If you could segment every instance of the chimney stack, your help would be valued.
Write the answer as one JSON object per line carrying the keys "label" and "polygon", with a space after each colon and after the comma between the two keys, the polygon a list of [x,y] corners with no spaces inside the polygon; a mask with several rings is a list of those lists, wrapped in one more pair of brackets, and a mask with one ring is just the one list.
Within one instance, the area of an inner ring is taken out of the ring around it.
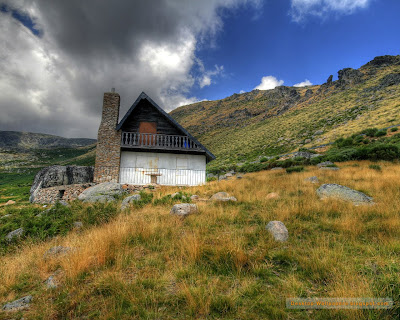
{"label": "chimney stack", "polygon": [[94,182],[100,183],[103,182],[119,182],[120,153],[121,131],[116,130],[119,118],[120,97],[118,93],[115,93],[115,88],[111,88],[111,92],[104,93],[102,115],[102,117],[98,132],[95,167],[94,178]]}

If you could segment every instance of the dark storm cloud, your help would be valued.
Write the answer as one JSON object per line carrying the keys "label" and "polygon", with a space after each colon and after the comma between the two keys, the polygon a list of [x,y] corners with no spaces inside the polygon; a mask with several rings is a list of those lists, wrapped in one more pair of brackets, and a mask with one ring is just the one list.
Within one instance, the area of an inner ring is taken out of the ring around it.
{"label": "dark storm cloud", "polygon": [[191,87],[200,82],[201,78],[194,78],[190,72],[198,65],[205,76],[219,76],[204,68],[195,55],[199,41],[205,45],[222,26],[218,13],[219,8],[234,8],[246,3],[257,5],[259,0],[215,0],[193,1],[171,0],[134,1],[118,0],[111,1],[99,0],[62,0],[44,1],[14,0],[5,2],[8,7],[22,15],[30,17],[32,24],[29,29],[41,30],[41,37],[37,37],[9,13],[4,13],[0,22],[0,40],[3,45],[0,49],[0,67],[3,71],[0,77],[0,104],[3,115],[0,119],[0,130],[9,129],[51,133],[69,136],[95,137],[100,117],[103,92],[115,86],[121,95],[121,114],[125,112],[143,90],[168,111],[182,104],[194,102],[196,98],[187,95]]}

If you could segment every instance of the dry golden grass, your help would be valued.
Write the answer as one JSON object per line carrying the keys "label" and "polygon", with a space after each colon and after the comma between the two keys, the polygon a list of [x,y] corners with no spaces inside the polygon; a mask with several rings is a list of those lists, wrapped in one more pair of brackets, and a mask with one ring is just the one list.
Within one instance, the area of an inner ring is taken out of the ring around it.
{"label": "dry golden grass", "polygon": [[[140,209],[132,208],[128,214],[120,214],[112,222],[38,244],[24,244],[16,253],[3,256],[0,263],[0,301],[4,303],[27,294],[33,294],[34,301],[30,309],[22,313],[25,319],[63,319],[82,318],[105,319],[130,319],[153,318],[168,319],[209,318],[232,319],[391,319],[399,315],[399,307],[388,311],[351,311],[337,310],[291,311],[285,308],[285,299],[289,297],[392,297],[398,304],[400,283],[398,275],[400,262],[399,249],[400,165],[381,162],[382,171],[370,170],[368,161],[342,163],[340,171],[322,171],[310,166],[305,172],[289,174],[283,171],[272,171],[247,174],[243,178],[211,183],[200,187],[187,188],[183,191],[207,198],[219,191],[226,191],[238,199],[237,203],[198,202],[199,213],[182,219],[169,215],[170,205],[147,205]],[[374,197],[376,204],[371,206],[357,206],[336,200],[319,200],[315,192],[318,186],[304,181],[305,177],[317,175],[321,183],[338,183],[365,192]],[[289,230],[289,240],[285,243],[274,242],[264,228],[270,220],[282,220]],[[44,260],[43,253],[55,244],[74,248],[69,253]],[[61,286],[54,290],[46,290],[43,281],[57,270],[62,270],[58,277]],[[155,199],[174,192],[178,188],[163,188],[154,192]],[[267,199],[266,194],[277,191],[279,199]],[[10,315],[3,313],[0,319],[7,319]]]}

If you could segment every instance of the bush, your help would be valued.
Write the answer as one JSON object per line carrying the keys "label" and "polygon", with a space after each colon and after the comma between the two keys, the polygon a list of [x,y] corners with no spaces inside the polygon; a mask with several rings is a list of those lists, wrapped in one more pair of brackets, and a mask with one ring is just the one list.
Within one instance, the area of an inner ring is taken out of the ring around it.
{"label": "bush", "polygon": [[378,130],[377,128],[370,128],[363,130],[361,133],[366,135],[370,137],[374,137]]}
{"label": "bush", "polygon": [[398,146],[389,144],[375,144],[377,145],[372,145],[365,147],[360,148],[357,155],[359,160],[383,160],[392,161],[400,158],[400,150]]}
{"label": "bush", "polygon": [[391,127],[391,132],[395,132],[399,130],[398,129],[397,127],[393,127],[392,129]]}
{"label": "bush", "polygon": [[379,171],[383,170],[382,169],[381,166],[374,164],[372,164],[368,166],[370,167],[368,168],[373,169]]}
{"label": "bush", "polygon": [[298,172],[304,171],[304,167],[302,166],[296,166],[292,167],[286,168],[286,171],[287,173]]}
{"label": "bush", "polygon": [[375,137],[381,137],[386,135],[387,134],[387,130],[385,129],[381,129],[383,130],[380,130],[375,133]]}
{"label": "bush", "polygon": [[267,162],[268,160],[268,158],[266,157],[262,157],[262,159],[261,157],[259,161],[262,162]]}

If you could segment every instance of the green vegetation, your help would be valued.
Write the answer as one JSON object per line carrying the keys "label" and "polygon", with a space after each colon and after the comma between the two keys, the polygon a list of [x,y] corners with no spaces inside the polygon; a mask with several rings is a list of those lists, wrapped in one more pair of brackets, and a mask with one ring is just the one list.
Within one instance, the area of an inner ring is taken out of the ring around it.
{"label": "green vegetation", "polygon": [[[73,202],[71,208],[59,206],[49,215],[49,220],[60,222],[51,231],[61,230],[57,237],[51,239],[46,235],[22,241],[1,256],[0,273],[0,305],[29,294],[34,297],[29,309],[15,313],[1,313],[0,319],[83,319],[297,319],[301,320],[350,319],[389,320],[399,318],[400,272],[400,257],[397,253],[400,247],[398,210],[400,203],[398,195],[400,167],[397,163],[361,161],[346,163],[335,174],[312,167],[296,174],[268,171],[246,174],[239,180],[234,179],[186,189],[166,187],[152,191],[152,202],[120,212],[115,204],[93,205]],[[291,310],[284,306],[287,297],[388,297],[394,299],[394,308],[387,310]],[[337,183],[365,192],[374,198],[375,206],[358,206],[335,200],[318,200],[315,184],[300,182],[316,174],[322,183]],[[180,190],[182,195],[197,194],[202,198],[207,198],[219,191],[227,192],[239,200],[231,203],[197,202],[199,212],[183,219],[169,214],[171,203],[154,202]],[[283,243],[276,242],[264,227],[272,220],[283,221],[289,232],[289,240]],[[72,248],[68,253],[44,259],[43,255],[50,248],[57,245]],[[67,232],[72,220],[68,220],[68,214],[85,221],[83,230]],[[54,273],[59,287],[50,290],[45,287],[44,281]],[[37,227],[33,210],[29,216],[33,226]],[[273,191],[280,196],[272,200],[266,197]],[[380,164],[381,171],[371,170],[368,166]]]}
{"label": "green vegetation", "polygon": [[286,172],[288,173],[299,172],[304,171],[304,167],[302,166],[295,166],[287,168],[286,167]]}

